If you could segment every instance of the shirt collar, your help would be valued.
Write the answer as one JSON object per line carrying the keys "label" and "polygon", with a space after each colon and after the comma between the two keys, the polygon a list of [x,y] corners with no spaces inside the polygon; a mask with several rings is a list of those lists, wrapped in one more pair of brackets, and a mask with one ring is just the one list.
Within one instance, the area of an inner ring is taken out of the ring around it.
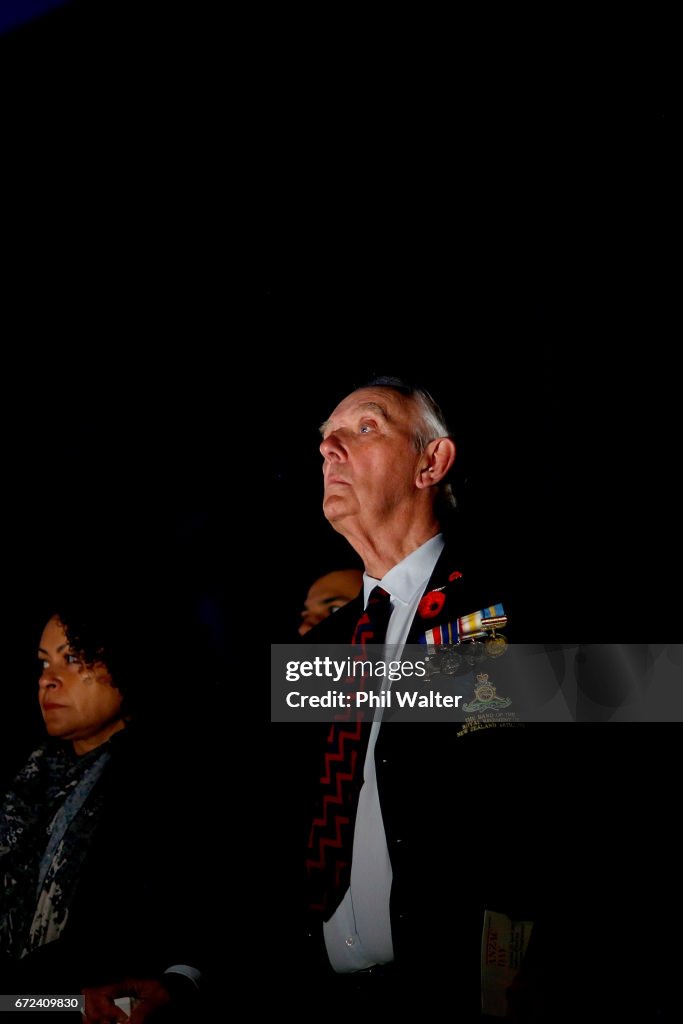
{"label": "shirt collar", "polygon": [[444,536],[440,533],[430,539],[389,570],[380,581],[364,573],[363,577],[364,599],[364,607],[366,606],[370,595],[375,586],[381,585],[391,596],[406,604],[414,598],[418,590],[423,590],[432,573],[445,544]]}

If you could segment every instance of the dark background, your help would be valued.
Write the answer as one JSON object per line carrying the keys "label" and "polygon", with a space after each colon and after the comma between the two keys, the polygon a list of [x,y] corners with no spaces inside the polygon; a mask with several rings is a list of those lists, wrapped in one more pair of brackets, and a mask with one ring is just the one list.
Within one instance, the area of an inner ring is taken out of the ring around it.
{"label": "dark background", "polygon": [[[305,797],[312,778],[309,745],[271,727],[266,738],[279,788],[275,814],[262,814],[261,737],[241,712],[257,691],[266,697],[266,643],[293,639],[306,589],[317,574],[352,562],[352,552],[322,519],[318,426],[345,394],[373,372],[403,375],[431,389],[451,419],[459,450],[455,484],[467,540],[499,560],[541,642],[671,639],[680,602],[677,481],[680,391],[672,360],[680,332],[670,312],[680,231],[675,222],[680,114],[663,24],[625,47],[582,24],[573,47],[569,27],[489,23],[474,31],[409,16],[407,23],[333,11],[327,19],[260,6],[249,15],[168,3],[161,14],[140,3],[72,2],[0,40],[3,96],[2,163],[2,586],[5,651],[0,752],[0,779],[12,775],[41,731],[35,705],[35,647],[51,594],[80,580],[150,609],[150,644],[174,714],[207,743],[217,729],[224,774],[214,778],[218,820],[237,829],[235,877],[242,878],[254,816],[265,819],[271,883],[243,887],[262,951],[261,915],[251,912],[254,893],[264,893],[272,920],[290,920],[309,816]],[[651,814],[650,793],[664,793],[650,768],[640,791],[622,773],[660,764],[661,737],[651,757],[644,732],[633,745],[609,748],[607,777],[596,757],[589,792],[606,793]],[[585,864],[594,864],[594,844],[587,830]]]}
{"label": "dark background", "polygon": [[607,68],[604,51],[565,59],[556,46],[509,48],[502,24],[470,37],[466,54],[438,24],[315,23],[266,9],[233,20],[168,4],[162,16],[138,4],[71,2],[3,37],[6,107],[3,215],[6,585],[13,651],[7,676],[30,680],[24,660],[33,643],[45,592],[61,574],[105,575],[113,589],[150,597],[157,619],[173,621],[174,671],[213,680],[225,674],[228,620],[232,634],[291,639],[308,585],[315,576],[354,558],[322,519],[317,427],[338,401],[370,373],[396,373],[425,384],[445,407],[459,446],[456,487],[469,538],[501,561],[544,639],[612,638],[669,628],[677,587],[671,442],[676,436],[676,374],[670,374],[673,207],[679,113],[662,24]]}
{"label": "dark background", "polygon": [[322,520],[317,427],[346,392],[375,372],[403,375],[431,389],[451,419],[459,450],[456,487],[471,543],[493,550],[510,576],[528,621],[548,640],[615,638],[663,630],[662,609],[677,604],[674,502],[671,493],[676,426],[676,383],[666,366],[673,335],[673,224],[676,136],[681,123],[665,47],[655,54],[644,35],[635,59],[595,72],[590,60],[576,65],[549,48],[525,64],[525,53],[497,64],[497,48],[477,68],[442,55],[432,33],[429,48],[376,49],[345,75],[328,47],[331,68],[306,79],[294,58],[287,64],[287,75],[267,94],[253,166],[260,187],[253,208],[261,214],[256,260],[265,282],[255,301],[260,336],[273,340],[275,352],[263,350],[262,376],[270,379],[268,446],[275,500],[266,546],[284,598],[269,612],[277,639],[290,638],[309,583],[319,573],[350,562],[350,551]]}
{"label": "dark background", "polygon": [[181,368],[167,355],[149,378],[142,374],[131,353],[124,353],[114,341],[93,341],[98,361],[112,360],[107,369],[92,364],[87,355],[38,360],[33,378],[13,388],[14,410],[5,426],[3,532],[5,537],[3,584],[6,658],[3,706],[3,770],[10,771],[24,757],[29,741],[41,733],[34,692],[38,674],[37,647],[44,622],[64,598],[75,594],[93,603],[129,609],[129,625],[142,636],[146,657],[138,672],[154,674],[159,718],[183,715],[195,727],[214,705],[224,683],[227,640],[222,549],[224,515],[217,471],[220,427],[217,410],[207,399],[212,362],[199,360]]}
{"label": "dark background", "polygon": [[[225,689],[227,645],[225,546],[226,497],[225,388],[226,314],[219,310],[217,280],[224,272],[221,258],[204,239],[208,208],[219,200],[207,184],[206,161],[192,146],[190,130],[201,133],[200,121],[184,117],[193,89],[163,65],[165,31],[180,45],[179,23],[171,17],[158,29],[150,11],[136,14],[135,5],[68,3],[0,38],[3,91],[8,100],[3,142],[2,207],[3,358],[0,415],[2,463],[2,594],[5,649],[0,755],[0,785],[16,770],[42,732],[36,701],[37,647],[43,624],[61,596],[75,591],[130,608],[131,624],[143,634],[158,696],[158,717],[208,747],[210,721]],[[187,155],[198,160],[195,178],[187,169]],[[200,167],[204,191],[197,199]]]}

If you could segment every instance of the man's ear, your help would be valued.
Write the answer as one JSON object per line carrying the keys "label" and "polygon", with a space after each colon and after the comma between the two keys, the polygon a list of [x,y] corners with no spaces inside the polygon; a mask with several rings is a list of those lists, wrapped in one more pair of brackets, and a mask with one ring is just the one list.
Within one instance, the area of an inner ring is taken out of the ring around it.
{"label": "man's ear", "polygon": [[450,437],[441,437],[429,442],[423,454],[416,482],[416,486],[421,489],[436,485],[448,474],[455,460],[456,454],[456,445]]}

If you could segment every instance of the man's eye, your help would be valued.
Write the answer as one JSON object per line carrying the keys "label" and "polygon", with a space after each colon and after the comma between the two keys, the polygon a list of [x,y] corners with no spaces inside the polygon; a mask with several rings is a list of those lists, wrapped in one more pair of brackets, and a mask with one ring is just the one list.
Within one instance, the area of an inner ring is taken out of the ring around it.
{"label": "man's eye", "polygon": [[43,670],[47,670],[49,667],[49,661],[48,661],[44,659],[39,659],[39,663],[41,667]]}
{"label": "man's eye", "polygon": [[366,423],[360,425],[360,433],[369,433],[371,429],[371,425]]}

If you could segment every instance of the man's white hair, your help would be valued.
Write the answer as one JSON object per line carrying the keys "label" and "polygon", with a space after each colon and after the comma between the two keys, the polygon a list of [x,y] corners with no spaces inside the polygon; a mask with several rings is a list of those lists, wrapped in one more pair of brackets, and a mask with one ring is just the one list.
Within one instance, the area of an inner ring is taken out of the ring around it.
{"label": "man's white hair", "polygon": [[[450,431],[442,411],[429,392],[424,389],[415,387],[396,377],[380,376],[373,379],[363,387],[382,387],[396,391],[405,397],[412,398],[420,411],[420,421],[415,425],[414,440],[418,452],[423,452],[430,441],[440,437],[451,437]],[[438,495],[446,509],[454,509],[457,504],[451,483],[445,480],[438,487]]]}

